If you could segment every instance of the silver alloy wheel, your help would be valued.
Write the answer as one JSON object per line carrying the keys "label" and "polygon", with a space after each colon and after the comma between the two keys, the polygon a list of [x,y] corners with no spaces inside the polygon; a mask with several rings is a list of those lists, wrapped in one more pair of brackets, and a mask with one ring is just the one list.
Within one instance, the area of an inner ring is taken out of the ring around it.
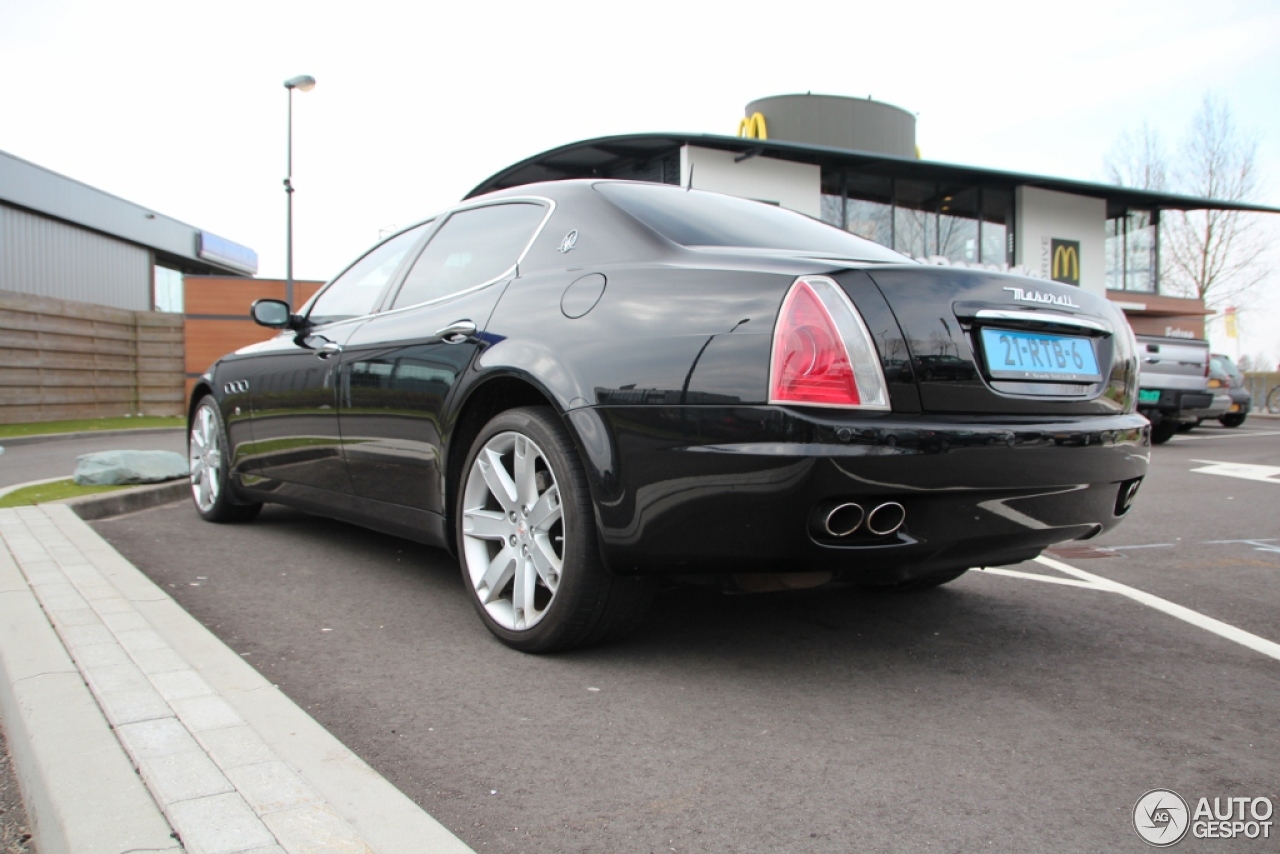
{"label": "silver alloy wheel", "polygon": [[510,430],[491,437],[479,451],[467,476],[463,496],[461,549],[469,577],[479,601],[493,620],[505,630],[520,631],[532,628],[545,616],[560,584],[564,556],[565,530],[559,487],[546,455],[528,436]]}
{"label": "silver alloy wheel", "polygon": [[216,503],[220,494],[222,453],[219,428],[216,414],[210,406],[202,405],[197,410],[192,426],[189,441],[189,453],[191,486],[195,503],[202,513],[209,513]]}

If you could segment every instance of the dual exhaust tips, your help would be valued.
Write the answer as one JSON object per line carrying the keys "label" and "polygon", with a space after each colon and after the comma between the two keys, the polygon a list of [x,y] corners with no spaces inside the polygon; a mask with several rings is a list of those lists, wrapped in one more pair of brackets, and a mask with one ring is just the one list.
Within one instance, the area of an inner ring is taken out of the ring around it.
{"label": "dual exhaust tips", "polygon": [[868,512],[860,504],[853,502],[840,503],[820,515],[820,526],[823,532],[829,536],[838,539],[848,537],[863,528],[873,536],[885,536],[895,533],[904,524],[906,516],[905,508],[898,502],[890,501],[879,504]]}

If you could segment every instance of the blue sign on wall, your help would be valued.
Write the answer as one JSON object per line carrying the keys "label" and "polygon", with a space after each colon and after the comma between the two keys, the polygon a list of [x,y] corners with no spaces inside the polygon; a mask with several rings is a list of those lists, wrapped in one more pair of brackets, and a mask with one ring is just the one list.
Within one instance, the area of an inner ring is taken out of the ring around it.
{"label": "blue sign on wall", "polygon": [[197,256],[202,259],[217,263],[251,275],[256,274],[258,267],[258,256],[254,250],[208,232],[201,230],[198,234]]}

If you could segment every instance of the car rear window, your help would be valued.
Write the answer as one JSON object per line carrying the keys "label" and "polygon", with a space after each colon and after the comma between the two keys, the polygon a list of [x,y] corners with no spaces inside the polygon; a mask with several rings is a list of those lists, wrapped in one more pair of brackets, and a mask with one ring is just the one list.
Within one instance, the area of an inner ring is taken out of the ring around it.
{"label": "car rear window", "polygon": [[796,212],[769,204],[705,191],[686,190],[668,185],[640,183],[601,182],[595,188],[624,211],[675,243],[692,247],[731,247],[799,252],[847,259],[901,263],[910,260],[887,248]]}

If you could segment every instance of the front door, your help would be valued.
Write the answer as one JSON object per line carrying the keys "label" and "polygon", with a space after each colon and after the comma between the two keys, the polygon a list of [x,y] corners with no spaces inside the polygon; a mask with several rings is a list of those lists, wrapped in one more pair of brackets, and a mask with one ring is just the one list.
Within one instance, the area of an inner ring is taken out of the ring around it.
{"label": "front door", "polygon": [[338,380],[342,349],[379,304],[414,245],[426,233],[428,223],[395,236],[370,251],[322,290],[308,310],[305,328],[295,333],[285,333],[258,347],[251,389],[253,413],[253,474],[270,479],[338,493],[351,493],[351,483],[344,464],[338,418]]}

